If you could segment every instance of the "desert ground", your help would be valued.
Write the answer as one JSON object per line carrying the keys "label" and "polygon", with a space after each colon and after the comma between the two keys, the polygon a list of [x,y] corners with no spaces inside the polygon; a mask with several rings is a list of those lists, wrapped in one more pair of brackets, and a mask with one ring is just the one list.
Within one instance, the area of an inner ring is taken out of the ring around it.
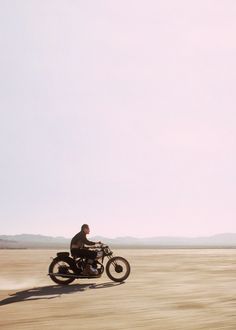
{"label": "desert ground", "polygon": [[0,250],[0,329],[4,330],[43,329],[57,329],[62,330],[73,329],[90,330],[137,329],[184,330],[219,329],[236,330],[236,249],[218,250],[182,250],[158,250],[131,250],[115,250],[114,254],[123,256],[129,260],[133,272],[124,284],[119,284],[111,282],[106,275],[97,280],[81,280],[65,287],[54,284],[47,275],[48,266],[56,251],[46,250]]}

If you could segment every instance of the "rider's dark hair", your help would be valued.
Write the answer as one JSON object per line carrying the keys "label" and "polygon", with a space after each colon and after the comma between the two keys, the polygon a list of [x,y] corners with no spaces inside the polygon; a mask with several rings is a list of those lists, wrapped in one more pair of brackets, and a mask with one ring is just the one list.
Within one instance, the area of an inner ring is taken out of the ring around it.
{"label": "rider's dark hair", "polygon": [[81,231],[83,231],[85,229],[89,228],[89,225],[87,224],[83,224],[81,227]]}

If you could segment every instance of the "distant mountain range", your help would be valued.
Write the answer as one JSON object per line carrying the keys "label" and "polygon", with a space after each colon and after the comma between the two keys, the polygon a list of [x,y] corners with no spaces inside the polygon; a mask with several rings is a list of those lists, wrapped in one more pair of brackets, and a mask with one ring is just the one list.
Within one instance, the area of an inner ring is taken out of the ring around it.
{"label": "distant mountain range", "polygon": [[[126,237],[108,238],[100,236],[97,236],[89,238],[93,241],[100,241],[114,247],[121,248],[192,248],[231,248],[229,247],[236,248],[236,233],[225,233],[207,237],[196,237],[192,238],[184,237],[154,237],[144,238]],[[55,237],[39,235],[25,234],[19,235],[0,235],[0,248],[46,248],[60,248],[69,249],[70,239],[63,237]]]}

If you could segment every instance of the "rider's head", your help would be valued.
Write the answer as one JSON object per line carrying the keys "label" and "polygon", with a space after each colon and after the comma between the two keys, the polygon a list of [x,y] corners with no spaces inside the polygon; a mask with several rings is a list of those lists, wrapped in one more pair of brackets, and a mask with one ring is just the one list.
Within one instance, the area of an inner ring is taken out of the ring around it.
{"label": "rider's head", "polygon": [[81,231],[85,233],[85,234],[89,234],[90,233],[90,229],[88,224],[83,224],[81,228]]}

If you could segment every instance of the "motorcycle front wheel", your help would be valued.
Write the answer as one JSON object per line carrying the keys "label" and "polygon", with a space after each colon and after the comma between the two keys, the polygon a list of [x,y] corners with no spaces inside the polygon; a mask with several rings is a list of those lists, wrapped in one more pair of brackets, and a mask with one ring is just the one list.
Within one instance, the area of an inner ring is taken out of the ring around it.
{"label": "motorcycle front wheel", "polygon": [[124,258],[122,257],[114,257],[110,259],[109,260],[106,265],[106,271],[107,275],[112,281],[117,282],[122,282],[126,280],[129,277],[131,269],[130,266],[129,262]]}

